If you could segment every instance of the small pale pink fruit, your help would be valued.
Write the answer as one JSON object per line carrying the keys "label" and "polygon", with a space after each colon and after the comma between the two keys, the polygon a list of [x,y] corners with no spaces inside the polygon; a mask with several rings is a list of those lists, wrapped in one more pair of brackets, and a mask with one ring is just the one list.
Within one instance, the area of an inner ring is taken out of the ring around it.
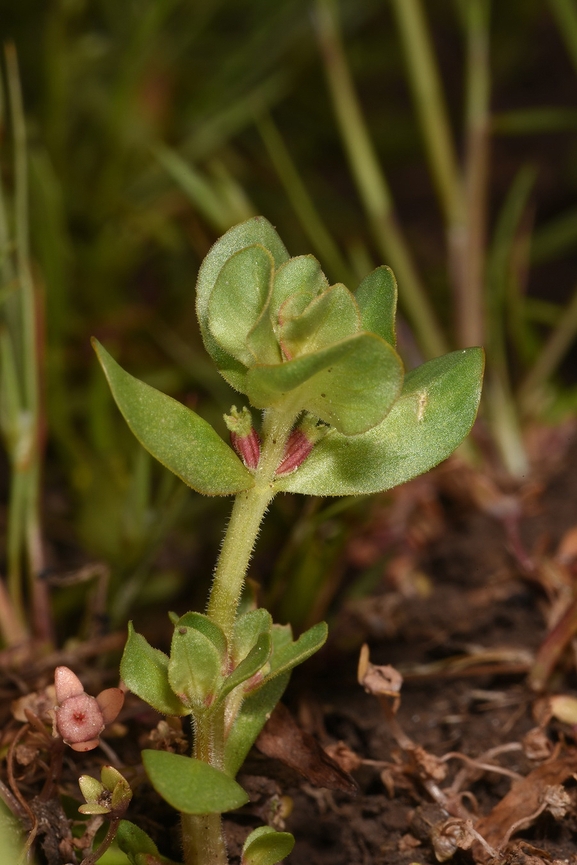
{"label": "small pale pink fruit", "polygon": [[105,726],[115,720],[121,709],[124,701],[124,693],[118,688],[106,689],[95,698],[85,693],[83,686],[78,678],[69,668],[62,666],[55,670],[55,683],[56,697],[58,704],[55,711],[55,729],[66,744],[76,751],[87,751],[99,746],[99,737]]}

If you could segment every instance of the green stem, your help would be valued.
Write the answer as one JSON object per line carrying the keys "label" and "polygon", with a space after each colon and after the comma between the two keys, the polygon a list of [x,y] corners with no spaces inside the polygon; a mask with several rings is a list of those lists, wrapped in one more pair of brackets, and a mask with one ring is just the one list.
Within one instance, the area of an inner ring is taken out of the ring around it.
{"label": "green stem", "polygon": [[194,815],[182,814],[181,820],[182,838],[185,865],[227,865],[228,860],[222,828],[222,819],[220,814]]}
{"label": "green stem", "polygon": [[[181,823],[184,855],[187,865],[225,865],[228,861],[222,825],[221,814],[195,815],[182,814]],[[224,716],[225,708],[223,704],[212,712],[207,712],[196,717],[195,722],[193,755],[195,759],[201,760],[223,771],[224,767]]]}
{"label": "green stem", "polygon": [[284,453],[286,441],[293,425],[297,413],[288,402],[285,407],[267,409],[263,423],[261,456],[258,467],[255,471],[255,482],[252,488],[237,494],[217,565],[207,610],[209,617],[221,627],[230,642],[232,635],[238,606],[248,566],[263,517],[275,493],[274,482],[275,473]]}
{"label": "green stem", "polygon": [[[250,490],[239,493],[236,497],[217,565],[207,610],[211,619],[222,628],[230,644],[233,636],[238,606],[247,570],[262,519],[275,493],[274,481],[276,470],[284,454],[286,442],[298,413],[290,400],[283,405],[266,411],[262,431],[262,449],[258,467],[254,472],[255,484]],[[227,865],[227,856],[220,814],[196,815],[182,814],[181,821],[184,856],[186,865]],[[226,705],[221,703],[213,710],[196,715],[193,756],[223,771],[224,767],[224,731]]]}

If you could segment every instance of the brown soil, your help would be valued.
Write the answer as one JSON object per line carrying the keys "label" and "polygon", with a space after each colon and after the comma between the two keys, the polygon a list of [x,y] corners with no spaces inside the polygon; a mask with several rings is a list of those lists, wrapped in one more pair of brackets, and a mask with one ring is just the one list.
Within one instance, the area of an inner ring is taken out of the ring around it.
{"label": "brown soil", "polygon": [[[546,695],[529,688],[527,678],[550,624],[572,602],[575,558],[570,531],[576,525],[577,447],[573,445],[548,483],[496,501],[460,470],[446,469],[406,487],[392,501],[376,502],[364,533],[354,539],[347,553],[349,564],[383,561],[380,587],[371,597],[343,603],[332,626],[329,646],[296,675],[285,700],[303,733],[295,733],[285,716],[253,752],[240,777],[253,799],[242,813],[228,816],[226,824],[233,863],[249,830],[264,821],[293,832],[298,841],[286,865],[400,865],[436,863],[435,852],[455,852],[454,862],[504,863],[577,862],[577,751],[573,727],[550,716]],[[178,830],[174,818],[134,769],[130,780],[142,781],[127,816],[155,837],[162,853],[178,860]],[[139,748],[159,719],[130,697],[121,718],[120,738],[109,741],[125,766],[139,766]],[[391,665],[404,674],[400,706],[393,716],[394,698],[366,693],[357,682],[357,654],[362,642],[368,641],[372,665]],[[98,774],[99,750],[86,755],[66,755],[60,791],[77,800],[76,779],[80,773]],[[574,648],[567,646],[548,681],[548,693],[576,694]],[[70,861],[59,842],[56,818],[45,818],[44,846],[37,861],[57,865]],[[28,801],[41,787],[42,771],[25,764],[25,752],[15,764],[18,788]],[[4,706],[23,688],[23,679],[12,671],[1,682]],[[29,661],[26,679],[33,684],[46,679],[50,659],[37,659],[35,676]],[[281,761],[270,757],[288,732],[293,739]],[[519,524],[506,518],[510,502],[523,505]],[[3,715],[6,744],[19,727]],[[114,683],[112,673],[88,689],[93,692]],[[562,797],[545,810],[545,798]]]}
{"label": "brown soil", "polygon": [[[359,795],[316,789],[306,782],[289,784],[285,775],[279,786],[293,798],[294,810],[285,823],[298,841],[287,862],[293,865],[404,865],[437,862],[431,840],[451,815],[436,803],[393,735],[377,697],[365,693],[357,683],[356,656],[339,652],[340,635],[351,632],[351,618],[365,627],[373,664],[391,664],[405,673],[398,719],[402,730],[414,743],[437,757],[456,752],[476,759],[511,742],[513,749],[494,759],[497,764],[523,776],[552,761],[566,761],[568,771],[563,782],[572,802],[563,818],[544,813],[499,852],[499,862],[577,861],[577,812],[575,808],[574,735],[571,727],[553,720],[542,727],[550,748],[535,756],[524,738],[537,727],[536,716],[546,700],[527,685],[527,672],[547,630],[548,601],[538,575],[528,573],[511,552],[502,522],[473,507],[463,507],[462,498],[442,500],[442,532],[422,550],[413,565],[430,577],[428,596],[383,586],[381,593],[362,606],[343,610],[332,630],[332,643],[324,654],[324,666],[300,675],[293,707],[304,725],[314,730],[324,744],[342,741],[361,758],[393,765],[382,783],[382,767],[364,764],[352,773],[358,783]],[[577,448],[573,446],[560,470],[526,508],[520,523],[521,539],[537,574],[576,522]],[[513,787],[509,776],[478,770],[460,787],[469,794],[461,801],[477,826]],[[573,658],[566,657],[549,684],[551,691],[573,695],[577,686]],[[448,776],[438,785],[441,791],[449,789],[466,763],[460,758],[447,761]],[[476,843],[470,851],[457,851],[454,862],[485,861],[487,857]],[[512,817],[500,827],[504,829],[524,814],[523,803],[513,801]],[[388,633],[387,639],[374,638],[379,629]],[[494,845],[499,847],[497,819]]]}

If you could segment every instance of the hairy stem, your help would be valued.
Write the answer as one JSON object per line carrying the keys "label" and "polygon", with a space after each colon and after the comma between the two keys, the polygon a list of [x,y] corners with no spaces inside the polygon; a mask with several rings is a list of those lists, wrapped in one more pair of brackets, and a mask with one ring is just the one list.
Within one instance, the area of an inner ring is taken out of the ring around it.
{"label": "hairy stem", "polygon": [[[237,495],[218,560],[207,610],[211,619],[222,628],[230,644],[233,636],[238,606],[248,566],[263,517],[275,493],[274,480],[276,471],[284,455],[286,443],[298,413],[294,408],[290,399],[283,406],[267,410],[264,417],[262,433],[262,445],[259,463],[254,473],[255,482],[252,488]],[[184,857],[186,865],[224,865],[228,862],[220,814],[196,815],[183,814],[181,820]],[[226,702],[212,710],[196,715],[193,757],[224,771],[224,733]]]}
{"label": "hairy stem", "polygon": [[228,860],[222,828],[222,819],[220,814],[194,815],[182,814],[181,821],[183,850],[185,865],[227,865]]}
{"label": "hairy stem", "polygon": [[267,410],[263,424],[261,457],[255,473],[254,487],[240,493],[236,497],[217,565],[207,611],[211,619],[221,627],[230,642],[232,635],[238,606],[248,566],[263,517],[275,494],[274,479],[276,470],[283,456],[287,439],[297,415],[290,404],[282,407]]}

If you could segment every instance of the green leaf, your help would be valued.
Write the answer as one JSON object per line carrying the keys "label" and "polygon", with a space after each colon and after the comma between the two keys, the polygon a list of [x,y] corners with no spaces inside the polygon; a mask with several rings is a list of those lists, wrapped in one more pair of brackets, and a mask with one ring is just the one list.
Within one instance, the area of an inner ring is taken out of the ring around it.
{"label": "green leaf", "polygon": [[275,677],[245,699],[227,738],[225,745],[225,766],[227,773],[234,777],[244,762],[247,755],[268,718],[284,692],[290,678],[290,672]]}
{"label": "green leaf", "polygon": [[[254,357],[247,345],[247,338],[260,316],[266,304],[271,290],[274,261],[270,252],[260,245],[253,245],[237,252],[226,261],[218,275],[208,303],[208,325],[210,332],[218,344],[230,355],[247,367],[254,363]],[[274,333],[270,336],[274,341]]]}
{"label": "green leaf", "polygon": [[123,654],[120,667],[120,673],[123,680],[130,691],[138,696],[158,711],[164,714],[177,716],[190,714],[189,710],[184,706],[171,689],[168,678],[168,671],[169,659],[163,652],[152,647],[143,636],[134,631],[131,621],[128,626],[128,638]]}
{"label": "green leaf", "polygon": [[264,631],[258,638],[255,644],[247,655],[237,666],[229,676],[225,680],[219,692],[219,701],[227,695],[236,687],[240,684],[246,681],[256,674],[267,662],[271,653],[272,647],[272,642],[270,633]]}
{"label": "green leaf", "polygon": [[211,426],[194,412],[175,400],[135,378],[122,369],[97,340],[93,339],[93,344],[108,380],[114,398],[129,427],[140,442],[152,455],[193,489],[207,495],[228,495],[250,488],[254,482],[252,476],[229,446],[222,440]]}
{"label": "green leaf", "polygon": [[255,366],[247,373],[247,393],[255,408],[266,408],[277,404],[299,387],[296,397],[301,407],[348,436],[362,433],[379,423],[385,417],[401,390],[403,375],[402,363],[394,349],[379,337],[372,334],[361,333],[329,347],[274,366]]}
{"label": "green leaf", "polygon": [[[246,343],[251,355],[250,367],[256,363],[265,364],[270,364],[281,363],[283,359],[280,348],[269,312],[268,305],[263,308],[259,318],[250,332],[247,337]],[[242,383],[245,390],[246,388],[246,376]]]}
{"label": "green leaf", "polygon": [[242,853],[241,865],[276,865],[292,852],[295,841],[291,833],[275,831],[272,827],[262,826],[250,833],[245,842]]}
{"label": "green leaf", "polygon": [[396,346],[396,333],[395,324],[397,301],[397,284],[392,270],[386,266],[381,266],[368,275],[360,284],[355,294],[355,298],[361,313],[362,327],[365,331],[371,332],[380,336],[393,346]]}
{"label": "green leaf", "polygon": [[263,632],[270,633],[272,628],[272,618],[269,612],[265,608],[251,609],[239,616],[235,624],[232,646],[232,657],[237,663],[245,657]]}
{"label": "green leaf", "polygon": [[328,288],[328,282],[321,269],[319,262],[311,255],[304,255],[291,258],[279,267],[275,274],[269,312],[272,321],[275,326],[279,323],[279,315],[282,319],[281,309],[290,297],[297,294],[303,294],[307,302]]}
{"label": "green leaf", "polygon": [[202,633],[211,641],[224,661],[228,649],[226,637],[221,628],[206,615],[196,612],[188,612],[174,622],[175,628],[181,626],[193,628]]}
{"label": "green leaf", "polygon": [[122,852],[129,856],[132,862],[134,856],[139,853],[158,855],[158,849],[156,845],[147,833],[131,822],[127,820],[121,820],[118,826],[118,830],[115,839]]}
{"label": "green leaf", "polygon": [[289,672],[296,666],[302,663],[319,650],[326,642],[328,631],[327,623],[321,622],[312,627],[301,635],[295,642],[285,642],[275,645],[270,664],[270,672],[264,680],[264,685],[274,677]]}
{"label": "green leaf", "polygon": [[337,284],[312,300],[299,316],[289,318],[281,327],[279,337],[283,350],[288,357],[315,352],[355,335],[360,329],[360,316],[358,307],[352,295],[344,285]]}
{"label": "green leaf", "polygon": [[172,860],[159,854],[157,846],[149,836],[140,828],[128,820],[121,820],[119,824],[115,839],[121,851],[125,853],[132,865],[140,865],[151,861],[149,857],[154,857],[154,862],[162,863],[162,865],[179,865]]}
{"label": "green leaf", "polygon": [[257,687],[245,699],[235,720],[225,745],[225,769],[233,776],[238,772],[254,742],[283,693],[289,680],[292,668],[303,662],[320,648],[326,640],[328,630],[325,623],[319,623],[303,634],[298,640],[293,642],[290,626],[282,626],[274,625],[272,630],[273,652],[270,661],[270,672]]}
{"label": "green leaf", "polygon": [[220,347],[210,332],[208,325],[208,312],[209,300],[219,273],[226,261],[238,251],[255,244],[260,244],[272,254],[276,268],[289,259],[289,255],[280,238],[270,223],[264,217],[255,217],[230,229],[215,243],[205,258],[199,271],[196,288],[197,299],[196,306],[202,336],[205,346],[224,378],[238,390],[243,390],[245,367]]}
{"label": "green leaf", "polygon": [[430,469],[449,456],[467,435],[476,417],[481,391],[484,361],[483,349],[469,348],[434,359],[407,374],[401,395],[384,421],[363,435],[349,438],[332,431],[320,441],[298,471],[277,482],[277,488],[284,491],[316,495],[350,495],[367,494],[389,489],[405,482]]}
{"label": "green leaf", "polygon": [[142,754],[143,763],[148,776],[155,790],[173,807],[182,813],[197,814],[222,813],[240,807],[249,801],[249,797],[239,784],[228,775],[204,762],[196,759],[164,751],[144,750]]}
{"label": "green leaf", "polygon": [[196,709],[206,708],[214,702],[220,682],[223,660],[219,652],[211,640],[201,632],[192,627],[177,626],[174,631],[168,668],[168,676],[171,688],[185,704]]}

